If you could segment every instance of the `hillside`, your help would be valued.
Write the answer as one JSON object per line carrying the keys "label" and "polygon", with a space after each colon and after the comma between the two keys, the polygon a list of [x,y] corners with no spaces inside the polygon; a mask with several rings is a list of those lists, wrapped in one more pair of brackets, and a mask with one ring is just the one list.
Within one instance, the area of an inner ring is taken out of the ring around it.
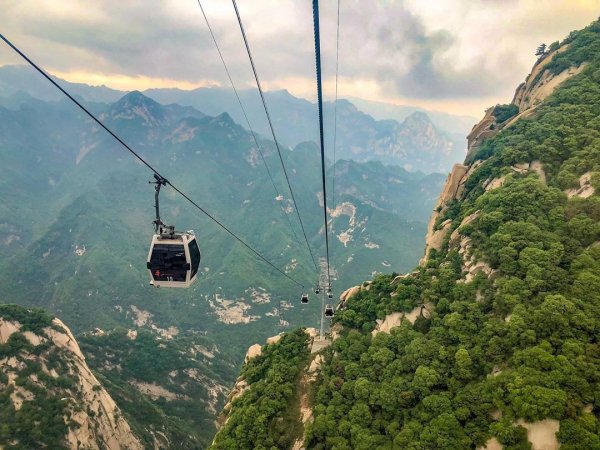
{"label": "hillside", "polygon": [[142,442],[144,448],[206,448],[215,433],[215,416],[222,407],[231,382],[231,374],[237,367],[236,362],[225,349],[217,347],[213,342],[201,333],[186,332],[173,335],[175,329],[155,331],[141,327],[132,329],[117,328],[107,332],[97,329],[78,337],[82,351],[86,356],[89,365],[123,412],[133,430]]}
{"label": "hillside", "polygon": [[[279,429],[293,430],[283,448],[346,449],[544,449],[600,449],[600,342],[600,201],[598,196],[600,163],[600,21],[569,35],[562,43],[553,43],[518,90],[511,104],[491,107],[469,136],[469,152],[464,165],[457,163],[447,180],[430,223],[425,256],[415,270],[403,275],[383,275],[343,293],[331,332],[331,345],[322,351],[312,343],[313,354],[306,360],[292,359],[283,367],[275,356],[277,343],[262,348],[262,356],[249,360],[237,384],[244,386],[242,393],[234,398],[212,448],[263,447],[278,446]],[[270,403],[260,387],[278,379],[292,364],[296,381],[277,402]],[[260,366],[262,377],[256,377],[253,368]],[[307,353],[311,342],[303,341]]]}
{"label": "hillside", "polygon": [[50,448],[55,449],[117,449],[132,450],[144,448],[138,437],[133,433],[122,412],[87,365],[86,360],[70,330],[59,320],[40,310],[28,310],[12,305],[0,305],[0,447],[15,449]]}

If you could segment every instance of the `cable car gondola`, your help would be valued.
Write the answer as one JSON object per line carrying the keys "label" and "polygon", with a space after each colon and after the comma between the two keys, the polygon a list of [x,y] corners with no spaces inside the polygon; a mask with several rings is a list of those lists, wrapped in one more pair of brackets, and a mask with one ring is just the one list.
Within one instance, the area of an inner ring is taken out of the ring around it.
{"label": "cable car gondola", "polygon": [[155,197],[156,219],[154,223],[156,232],[153,236],[147,259],[147,265],[151,278],[150,284],[156,287],[176,287],[187,288],[196,280],[201,257],[197,241],[193,231],[181,232],[176,232],[174,226],[166,226],[160,219],[158,198],[161,186],[165,185],[166,181],[155,174]]}
{"label": "cable car gondola", "polygon": [[307,294],[303,294],[301,297],[301,303],[303,304],[307,304],[309,301],[308,296]]}
{"label": "cable car gondola", "polygon": [[332,306],[333,305],[327,304],[325,308],[325,317],[329,318],[333,318],[334,314],[334,310]]}
{"label": "cable car gondola", "polygon": [[330,300],[331,298],[332,300],[333,296],[331,289],[328,289],[327,292],[327,296]]}
{"label": "cable car gondola", "polygon": [[196,279],[201,256],[195,235],[191,232],[177,233],[173,229],[173,233],[167,233],[155,234],[152,239],[150,250],[148,255],[147,266],[151,276],[151,284],[157,287],[181,287],[186,288],[190,286]]}
{"label": "cable car gondola", "polygon": [[317,296],[320,292],[320,286],[318,285],[316,286],[314,291]]}

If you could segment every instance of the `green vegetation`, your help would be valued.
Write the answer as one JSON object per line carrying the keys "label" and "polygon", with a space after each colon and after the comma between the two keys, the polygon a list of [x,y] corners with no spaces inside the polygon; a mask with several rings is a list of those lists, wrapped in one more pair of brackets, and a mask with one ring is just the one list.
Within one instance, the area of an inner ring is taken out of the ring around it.
{"label": "green vegetation", "polygon": [[[209,391],[216,388],[216,393],[221,394],[229,384],[228,377],[234,366],[234,362],[224,354],[212,359],[197,349],[207,352],[212,348],[212,343],[204,336],[192,334],[165,339],[148,330],[139,329],[135,337],[129,337],[127,329],[119,328],[100,335],[86,334],[79,337],[80,347],[87,356],[87,361],[109,393],[117,403],[134,431],[148,447],[153,447],[154,433],[159,432],[165,435],[173,447],[182,448],[206,447],[214,434],[214,412],[223,407],[223,395],[215,398]],[[139,382],[154,385],[163,389],[168,397],[153,398],[142,394],[134,384]]]}
{"label": "green vegetation", "polygon": [[502,123],[517,115],[519,111],[519,109],[517,105],[511,103],[511,104],[496,105],[493,110],[493,114],[496,119],[497,123],[501,124]]}
{"label": "green vegetation", "polygon": [[[600,349],[597,336],[600,325],[600,203],[597,197],[568,199],[561,190],[578,187],[581,174],[600,171],[600,53],[581,74],[568,81],[540,106],[534,118],[521,120],[484,144],[473,159],[485,161],[468,181],[463,201],[451,205],[446,218],[453,219],[451,231],[457,229],[463,218],[477,211],[477,220],[459,229],[462,235],[471,239],[472,253],[494,271],[489,279],[481,273],[470,283],[463,282],[462,258],[447,237],[443,251],[434,253],[424,268],[392,287],[389,277],[380,277],[368,291],[361,291],[336,318],[346,329],[330,351],[320,379],[316,399],[314,423],[307,429],[306,442],[309,448],[362,449],[378,448],[439,449],[467,448],[483,444],[493,435],[507,448],[529,448],[524,428],[514,425],[518,418],[531,422],[551,417],[562,422],[558,438],[566,449],[600,448],[598,417],[583,411],[586,404],[599,409]],[[388,334],[370,335],[377,319],[395,311],[407,311],[428,302],[436,306],[430,318],[420,317],[413,326],[406,322]],[[537,175],[521,175],[510,171],[509,166],[535,160],[542,161],[548,184],[543,184]],[[503,175],[508,176],[503,186],[484,194],[484,181]],[[574,34],[571,47],[560,55],[574,62],[582,38]],[[600,40],[598,23],[581,32],[589,38],[593,34],[594,48]],[[504,121],[515,112],[506,107],[498,121]]]}
{"label": "green vegetation", "polygon": [[[589,26],[582,30],[572,32],[567,38],[562,41],[560,45],[569,45],[568,50],[556,54],[546,68],[556,75],[574,66],[577,67],[586,62],[595,61],[600,57],[600,43],[597,36],[600,32],[600,22],[596,21]],[[555,50],[559,47],[554,42],[549,49],[551,51]]]}
{"label": "green vegetation", "polygon": [[13,332],[9,337],[6,343],[0,345],[0,358],[9,358],[17,355],[22,351],[31,351],[33,347],[22,333],[18,332]]}
{"label": "green vegetation", "polygon": [[[21,326],[20,331],[13,332],[5,343],[0,345],[0,360],[4,361],[0,375],[0,446],[6,449],[23,450],[41,448],[64,449],[64,437],[68,431],[68,425],[64,418],[68,413],[65,391],[73,387],[73,379],[65,375],[52,377],[43,369],[38,357],[44,357],[48,369],[58,368],[64,374],[68,373],[64,358],[48,342],[34,346],[23,333],[27,331],[44,336],[43,329],[51,325],[53,317],[41,310],[29,310],[13,305],[0,305],[0,320],[18,322]],[[13,398],[21,402],[20,408],[16,408]],[[14,379],[14,384],[9,382],[9,376]],[[14,363],[7,363],[9,357]]]}
{"label": "green vegetation", "polygon": [[[568,66],[586,61],[590,64],[579,74],[564,83],[536,109],[535,115],[520,120],[484,143],[469,163],[482,162],[467,181],[462,199],[447,206],[442,219],[452,221],[441,251],[432,251],[429,260],[414,273],[392,283],[393,276],[381,276],[351,299],[334,320],[344,326],[341,335],[327,351],[314,391],[314,421],[306,427],[305,446],[312,449],[460,449],[481,446],[494,436],[506,449],[530,449],[526,428],[518,423],[551,419],[559,421],[558,439],[563,449],[600,449],[600,342],[600,198],[597,191],[588,198],[566,196],[565,190],[579,187],[581,176],[590,172],[593,186],[597,186],[600,170],[600,54],[600,23],[569,36],[570,47],[560,54]],[[421,314],[412,325],[407,319],[389,333],[371,334],[378,320],[395,311],[412,311],[421,306]],[[472,255],[488,269],[472,273],[467,282],[465,259]],[[540,160],[545,174],[516,170],[516,165]],[[485,192],[486,183],[497,177],[506,177],[501,187]],[[225,427],[219,437],[237,443],[235,429]],[[507,120],[515,109],[500,110],[502,120]],[[232,417],[239,413],[238,405],[234,405]],[[558,59],[552,69],[561,71]],[[459,236],[451,239],[452,232],[458,230]],[[468,216],[471,223],[460,226]]]}
{"label": "green vegetation", "polygon": [[60,396],[44,389],[36,388],[33,383],[27,385],[35,394],[35,401],[25,401],[19,410],[15,410],[10,396],[15,391],[12,387],[0,389],[0,445],[7,450],[28,450],[34,448],[66,449],[64,438],[68,431],[68,427],[63,418],[65,411],[66,402],[61,400]]}
{"label": "green vegetation", "polygon": [[41,309],[25,309],[17,305],[9,304],[0,304],[0,317],[7,321],[14,321],[21,324],[21,331],[30,331],[34,333],[39,334],[43,332],[43,328],[51,327],[54,316]]}
{"label": "green vegetation", "polygon": [[288,410],[289,403],[294,398],[300,372],[305,366],[308,360],[309,352],[307,344],[309,338],[302,328],[293,332],[284,334],[279,342],[263,347],[263,353],[249,361],[244,367],[241,376],[250,386],[242,395],[233,402],[232,411],[226,423],[216,437],[212,449],[238,449],[242,448],[255,449],[290,448],[295,438],[289,430],[295,424],[283,419],[289,417]]}

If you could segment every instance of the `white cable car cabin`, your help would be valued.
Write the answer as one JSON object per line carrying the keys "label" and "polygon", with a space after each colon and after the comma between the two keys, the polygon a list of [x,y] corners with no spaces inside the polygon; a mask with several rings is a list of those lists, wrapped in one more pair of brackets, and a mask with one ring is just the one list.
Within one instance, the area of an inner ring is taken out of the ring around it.
{"label": "white cable car cabin", "polygon": [[150,284],[156,287],[174,287],[187,288],[191,286],[196,279],[201,257],[200,251],[193,231],[184,233],[162,234],[154,234],[147,260],[147,265],[151,278]]}
{"label": "white cable car cabin", "polygon": [[301,297],[301,303],[303,304],[307,304],[309,301],[308,295],[307,294],[303,294]]}

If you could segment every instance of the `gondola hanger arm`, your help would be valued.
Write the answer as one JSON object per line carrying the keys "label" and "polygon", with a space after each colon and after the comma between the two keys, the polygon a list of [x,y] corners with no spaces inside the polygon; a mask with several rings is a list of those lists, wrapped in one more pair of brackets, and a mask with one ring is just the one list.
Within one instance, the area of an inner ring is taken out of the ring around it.
{"label": "gondola hanger arm", "polygon": [[155,213],[156,217],[153,222],[156,232],[162,234],[166,228],[170,235],[170,232],[174,231],[174,227],[169,227],[163,223],[160,217],[160,210],[159,197],[160,191],[162,186],[166,186],[168,182],[165,178],[155,173],[153,174],[155,181],[149,181],[149,183],[155,185]]}

